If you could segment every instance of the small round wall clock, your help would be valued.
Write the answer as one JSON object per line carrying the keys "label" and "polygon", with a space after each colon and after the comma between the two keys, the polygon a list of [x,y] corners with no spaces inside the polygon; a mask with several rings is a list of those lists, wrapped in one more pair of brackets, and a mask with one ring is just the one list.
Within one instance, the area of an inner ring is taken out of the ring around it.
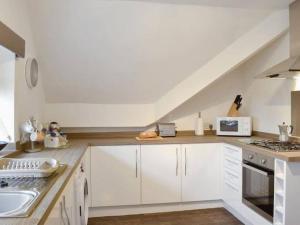
{"label": "small round wall clock", "polygon": [[32,89],[33,88],[38,85],[38,63],[36,59],[34,58],[28,58],[26,62],[25,71],[25,75],[26,81],[28,88]]}

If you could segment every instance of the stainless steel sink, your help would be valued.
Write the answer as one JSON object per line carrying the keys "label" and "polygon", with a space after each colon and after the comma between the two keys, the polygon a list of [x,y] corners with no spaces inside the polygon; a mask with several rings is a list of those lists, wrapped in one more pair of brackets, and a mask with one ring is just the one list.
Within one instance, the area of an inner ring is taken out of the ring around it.
{"label": "stainless steel sink", "polygon": [[0,194],[0,217],[23,217],[27,215],[30,208],[35,206],[34,205],[35,201],[38,197],[39,196],[39,192],[35,191],[27,191],[24,190],[20,191],[1,191]]}
{"label": "stainless steel sink", "polygon": [[56,181],[58,177],[62,174],[67,166],[65,165],[61,165],[58,169],[54,174],[49,177],[45,178],[30,178],[26,177],[20,178],[0,178],[0,181],[8,184],[0,188],[0,217],[26,217],[30,216],[33,211],[45,195]]}

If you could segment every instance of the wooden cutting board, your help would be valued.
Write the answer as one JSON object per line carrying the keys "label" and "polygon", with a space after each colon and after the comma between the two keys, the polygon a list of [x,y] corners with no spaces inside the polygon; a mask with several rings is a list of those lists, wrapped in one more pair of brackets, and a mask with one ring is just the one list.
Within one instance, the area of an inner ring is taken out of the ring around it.
{"label": "wooden cutting board", "polygon": [[157,140],[155,141],[159,140],[163,140],[163,138],[159,136],[152,138],[144,138],[136,137],[136,140],[141,141],[154,141]]}

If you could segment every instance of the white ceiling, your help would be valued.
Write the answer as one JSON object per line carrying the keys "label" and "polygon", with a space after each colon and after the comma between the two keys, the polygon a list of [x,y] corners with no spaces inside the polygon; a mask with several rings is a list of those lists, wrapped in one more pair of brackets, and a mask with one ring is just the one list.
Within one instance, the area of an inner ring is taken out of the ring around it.
{"label": "white ceiling", "polygon": [[[191,4],[156,4],[171,2],[167,0],[140,1],[92,0],[47,0],[41,1],[31,0],[32,20],[39,57],[41,72],[43,76],[46,98],[48,102],[54,103],[70,102],[112,104],[132,104],[151,103],[157,100],[172,88],[223,50],[227,46],[270,14],[270,10],[255,9],[249,9],[247,1],[228,0],[232,4],[236,3],[237,8],[219,7],[213,7]],[[187,2],[200,2],[214,6],[218,3],[228,1],[188,0]],[[283,1],[273,0],[265,0],[272,8],[281,6]],[[241,2],[245,3],[247,9],[241,9]],[[255,0],[258,5],[263,1]]]}

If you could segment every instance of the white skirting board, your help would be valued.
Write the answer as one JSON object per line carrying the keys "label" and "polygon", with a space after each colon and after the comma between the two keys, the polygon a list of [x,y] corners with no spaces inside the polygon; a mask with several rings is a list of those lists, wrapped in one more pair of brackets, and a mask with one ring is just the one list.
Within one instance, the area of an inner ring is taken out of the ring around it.
{"label": "white skirting board", "polygon": [[250,222],[243,216],[234,209],[225,203],[224,204],[224,208],[230,212],[232,214],[239,220],[246,225],[252,225],[254,224]]}
{"label": "white skirting board", "polygon": [[159,204],[151,205],[124,206],[112,207],[105,207],[89,208],[89,217],[91,218],[95,217],[114,216],[130,215],[143,214],[151,213],[170,212],[190,210],[204,209],[209,208],[215,208],[224,207],[223,201],[220,200],[218,201],[193,202],[185,203]]}
{"label": "white skirting board", "polygon": [[265,219],[259,215],[251,209],[246,206],[242,204],[239,209],[239,213],[236,209],[234,209],[225,203],[223,204],[224,208],[228,210],[231,213],[244,224],[247,225],[270,225],[274,224],[270,222]]}

